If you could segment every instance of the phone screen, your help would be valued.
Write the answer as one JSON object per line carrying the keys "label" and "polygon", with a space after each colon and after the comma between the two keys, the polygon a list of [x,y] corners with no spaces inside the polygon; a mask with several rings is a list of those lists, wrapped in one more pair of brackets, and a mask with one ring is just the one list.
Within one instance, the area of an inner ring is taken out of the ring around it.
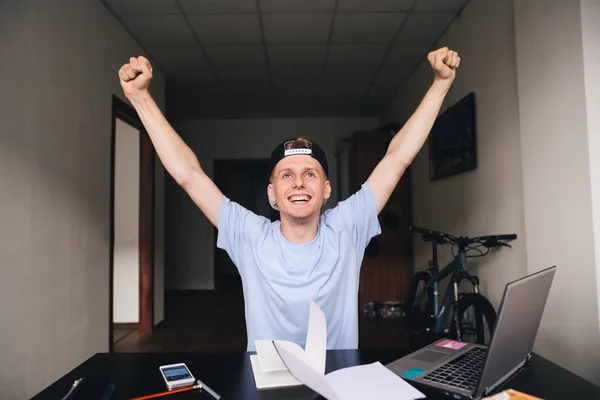
{"label": "phone screen", "polygon": [[170,382],[190,378],[191,376],[189,372],[185,366],[176,366],[172,367],[164,368],[162,370],[165,376],[166,380]]}

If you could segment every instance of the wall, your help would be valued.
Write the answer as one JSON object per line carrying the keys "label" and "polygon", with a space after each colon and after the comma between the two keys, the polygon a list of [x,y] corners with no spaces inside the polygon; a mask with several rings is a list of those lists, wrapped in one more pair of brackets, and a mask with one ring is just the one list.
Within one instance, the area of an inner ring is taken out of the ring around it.
{"label": "wall", "polygon": [[120,323],[139,323],[139,215],[140,133],[137,129],[117,118],[116,124],[115,141],[115,200],[114,251],[113,322]]}
{"label": "wall", "polygon": [[[304,135],[313,139],[327,152],[332,183],[334,189],[332,197],[326,206],[330,207],[337,202],[337,168],[334,155],[337,139],[351,135],[354,130],[372,129],[377,127],[377,118],[323,118],[319,119],[284,119],[186,120],[172,121],[174,127],[196,154],[202,167],[209,176],[213,177],[213,164],[215,159],[232,158],[268,158],[274,146],[284,139]],[[166,289],[212,289],[215,242],[214,228],[183,191],[169,178],[167,184],[166,247],[166,262],[169,266],[166,271]]]}
{"label": "wall", "polygon": [[[583,45],[584,73],[588,135],[589,145],[589,152],[593,215],[595,260],[596,268],[596,284],[598,301],[600,305],[600,115],[598,111],[600,107],[600,77],[597,72],[600,61],[600,24],[596,23],[600,20],[600,2],[596,0],[581,0],[581,16]],[[598,309],[600,315],[600,307]]]}
{"label": "wall", "polygon": [[[581,7],[589,12],[597,4],[586,0],[582,3],[566,0],[549,1],[539,0],[504,2],[472,0],[438,43],[437,47],[448,46],[458,51],[462,59],[457,78],[445,104],[449,106],[473,90],[477,97],[477,145],[479,164],[477,170],[435,182],[429,182],[427,144],[412,164],[414,223],[458,234],[516,233],[520,236],[513,244],[513,249],[502,249],[478,261],[479,267],[471,269],[481,276],[483,292],[497,307],[505,284],[516,278],[556,264],[558,269],[534,348],[541,355],[600,385],[597,271],[595,262],[594,240],[600,242],[592,224],[592,197],[597,202],[596,211],[600,210],[600,200],[591,188],[590,182],[597,182],[597,175],[590,172],[590,157],[599,155],[597,116],[585,112],[598,109],[598,78],[593,75],[597,61],[598,28],[592,25],[597,19],[597,10],[582,17]],[[381,122],[403,121],[413,112],[431,81],[430,66],[425,62],[411,77]],[[427,246],[415,240],[415,269],[424,269],[431,252]],[[592,161],[592,171],[600,169]],[[442,259],[447,260],[451,257],[447,252]]]}
{"label": "wall", "polygon": [[[526,274],[525,235],[521,170],[521,153],[518,117],[518,106],[512,7],[509,2],[472,1],[439,41],[438,47],[446,46],[459,52],[461,63],[456,78],[442,109],[455,103],[473,90],[476,97],[477,126],[476,131],[478,166],[476,170],[433,182],[429,182],[429,169],[428,142],[414,160],[411,170],[413,217],[414,225],[448,232],[452,234],[473,236],[489,234],[517,233],[518,239],[512,242],[513,249],[503,248],[492,251],[485,258],[469,258],[469,270],[480,277],[482,291],[496,307],[500,303],[505,283]],[[404,122],[414,111],[432,82],[433,75],[429,63],[425,59],[409,80],[381,122]],[[415,270],[425,270],[431,257],[431,247],[416,235],[414,243]],[[440,262],[448,262],[451,258],[450,247],[439,248]]]}
{"label": "wall", "polygon": [[596,122],[593,116],[588,120],[587,109],[596,115],[599,109],[587,108],[593,105],[586,97],[586,93],[593,97],[598,95],[592,72],[596,73],[598,67],[587,64],[587,72],[583,62],[593,62],[598,53],[584,54],[583,45],[591,46],[593,41],[598,42],[598,36],[591,36],[596,28],[582,24],[581,2],[569,0],[532,0],[527,2],[515,1],[515,28],[523,168],[525,223],[527,228],[527,267],[529,274],[553,264],[558,266],[557,272],[534,349],[551,360],[560,364],[588,379],[600,384],[600,344],[598,310],[598,294],[595,260],[593,207],[591,181],[596,175],[590,175],[590,157],[597,156],[595,139],[599,132],[590,130]]}
{"label": "wall", "polygon": [[[121,93],[116,71],[131,55],[140,54],[140,48],[97,0],[60,0],[49,2],[16,0],[3,2],[0,17],[0,37],[9,39],[0,41],[0,88],[0,222],[0,320],[2,324],[0,331],[0,399],[28,399],[95,353],[108,350],[109,300],[109,223],[111,103],[113,93]],[[155,71],[154,96],[164,105],[164,79],[159,71]]]}

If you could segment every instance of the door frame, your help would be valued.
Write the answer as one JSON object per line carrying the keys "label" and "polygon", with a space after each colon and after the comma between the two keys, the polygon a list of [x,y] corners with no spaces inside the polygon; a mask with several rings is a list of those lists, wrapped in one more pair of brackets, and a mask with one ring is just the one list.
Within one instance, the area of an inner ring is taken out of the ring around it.
{"label": "door frame", "polygon": [[140,133],[139,147],[140,151],[139,208],[139,321],[137,325],[138,334],[142,335],[151,334],[154,330],[154,274],[155,208],[155,151],[147,132],[134,109],[118,97],[113,94],[112,101],[111,143],[110,178],[110,212],[109,219],[110,223],[109,266],[109,352],[113,352],[113,313],[114,275],[115,203],[114,199],[115,191],[115,161],[116,139],[116,121],[119,119],[138,129]]}

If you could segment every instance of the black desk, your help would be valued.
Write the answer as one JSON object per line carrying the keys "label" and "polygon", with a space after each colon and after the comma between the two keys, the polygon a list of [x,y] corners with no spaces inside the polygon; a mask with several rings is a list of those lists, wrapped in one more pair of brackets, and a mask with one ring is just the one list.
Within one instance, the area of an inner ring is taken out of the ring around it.
{"label": "black desk", "polygon": [[[158,369],[160,365],[181,362],[185,362],[196,377],[202,380],[225,399],[243,399],[247,400],[273,398],[316,399],[320,397],[306,387],[293,389],[257,391],[255,386],[249,353],[242,353],[207,355],[160,353],[144,354],[98,353],[77,367],[33,398],[37,400],[48,399],[61,399],[69,390],[73,381],[80,377],[90,375],[102,375],[112,379],[117,388],[114,399],[124,399],[151,394],[166,390]],[[600,388],[535,354],[530,363],[519,374],[506,384],[504,388],[513,388],[546,399],[600,399]],[[406,354],[407,350],[366,350],[336,350],[327,352],[326,373],[340,368],[379,361],[384,365]],[[162,397],[166,399],[194,398],[198,399],[208,398],[196,391]],[[431,393],[424,392],[430,399]]]}

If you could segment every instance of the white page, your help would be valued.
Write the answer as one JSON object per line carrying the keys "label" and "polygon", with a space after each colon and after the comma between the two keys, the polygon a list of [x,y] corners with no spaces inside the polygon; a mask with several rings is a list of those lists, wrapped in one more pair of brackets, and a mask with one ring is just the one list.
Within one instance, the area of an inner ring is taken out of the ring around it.
{"label": "white page", "polygon": [[329,400],[341,400],[339,397],[326,381],[324,376],[315,371],[311,366],[286,350],[284,345],[278,341],[274,341],[274,344],[281,358],[290,372],[294,377],[305,385]]}
{"label": "white page", "polygon": [[376,398],[379,400],[407,400],[424,399],[426,396],[404,380],[378,362],[375,363],[350,367],[334,371],[326,375],[325,379],[329,385],[339,396],[340,400],[359,400],[371,398]]}
{"label": "white page", "polygon": [[305,349],[306,357],[305,359],[313,368],[317,372],[322,375],[325,375],[326,357],[327,331],[326,317],[322,310],[311,299],[310,303],[308,329]]}
{"label": "white page", "polygon": [[[260,368],[264,372],[283,370],[287,369],[274,346],[272,340],[254,340]],[[286,349],[304,360],[305,358],[303,354],[304,350],[300,346],[295,343],[290,342],[286,342]]]}
{"label": "white page", "polygon": [[[284,348],[285,350],[293,355],[300,360],[310,365],[306,355],[304,349],[294,342],[277,340],[279,346]],[[280,354],[275,350],[276,356],[280,357]],[[272,341],[272,348],[275,349],[274,345],[275,341]],[[283,364],[283,360],[280,358],[280,359]]]}

